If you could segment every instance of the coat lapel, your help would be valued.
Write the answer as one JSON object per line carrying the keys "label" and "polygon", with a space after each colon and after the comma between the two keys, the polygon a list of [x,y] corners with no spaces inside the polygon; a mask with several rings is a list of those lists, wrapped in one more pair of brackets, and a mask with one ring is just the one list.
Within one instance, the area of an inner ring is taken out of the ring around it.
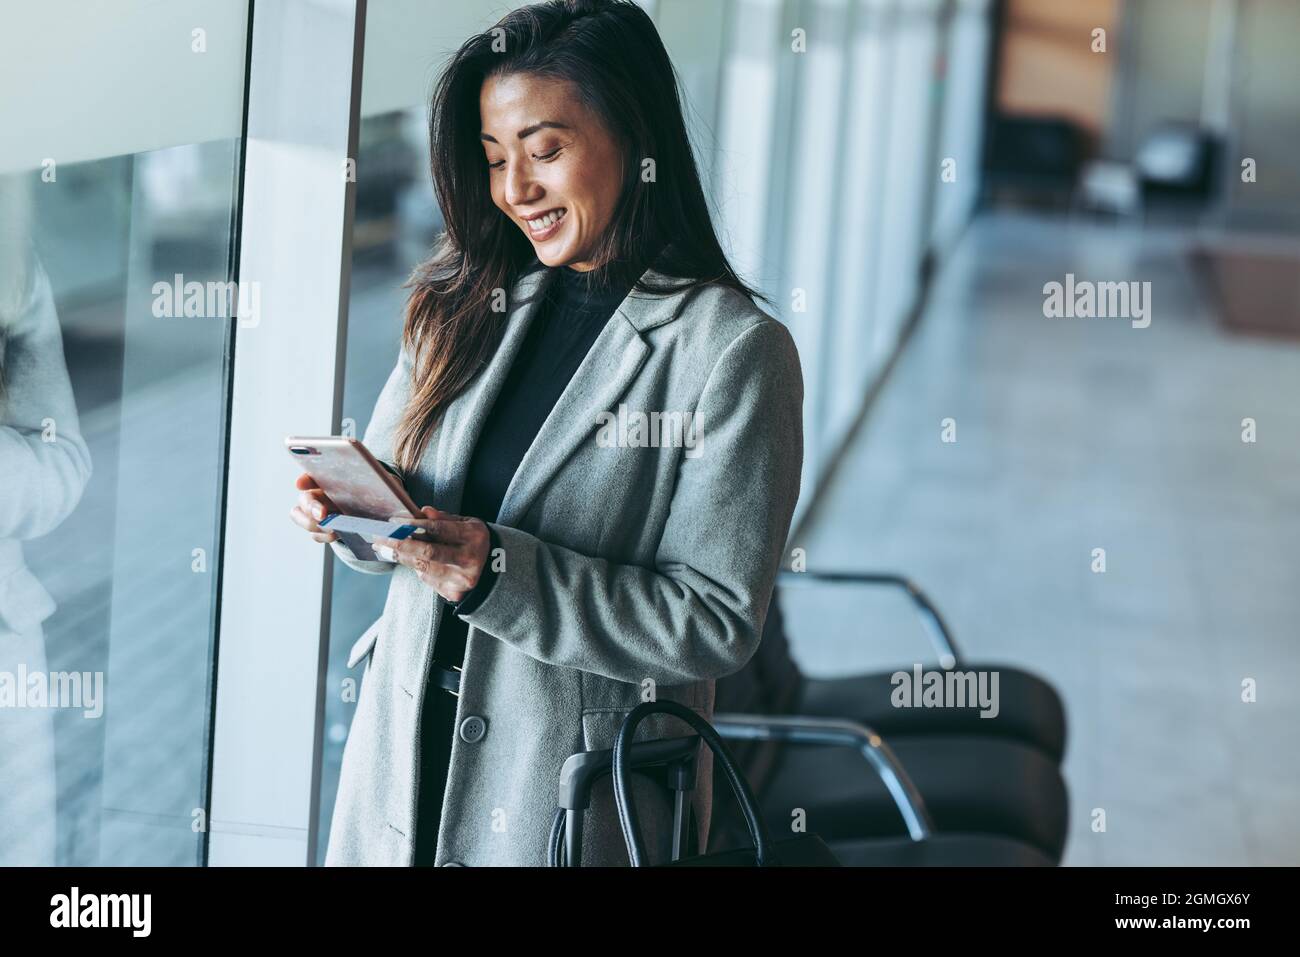
{"label": "coat lapel", "polygon": [[[683,304],[683,296],[647,296],[639,293],[627,296],[598,336],[523,457],[505,494],[497,521],[508,526],[522,517],[537,495],[571,455],[599,427],[598,414],[605,410],[615,412],[618,399],[625,393],[647,358],[650,348],[640,333],[676,318]],[[519,303],[510,319],[499,346],[482,373],[459,398],[448,406],[435,452],[433,483],[436,507],[453,512],[460,508],[470,459],[487,418],[521,346],[541,299],[537,295],[546,272],[539,270],[521,278],[513,301]],[[669,280],[652,269],[643,274],[644,280],[661,284]]]}
{"label": "coat lapel", "polygon": [[523,516],[535,497],[581,443],[597,430],[599,412],[612,408],[626,391],[645,361],[650,348],[620,308],[606,324],[543,424],[516,471],[504,497],[498,519],[500,524],[511,525]]}
{"label": "coat lapel", "polygon": [[[604,411],[617,412],[616,406],[637,375],[651,350],[641,333],[677,318],[687,298],[682,295],[652,296],[635,292],[627,296],[604,327],[543,424],[516,471],[504,497],[497,521],[507,526],[518,522],[544,487],[580,445],[599,428],[598,415]],[[671,284],[672,280],[653,269],[646,269],[641,280],[659,287]]]}

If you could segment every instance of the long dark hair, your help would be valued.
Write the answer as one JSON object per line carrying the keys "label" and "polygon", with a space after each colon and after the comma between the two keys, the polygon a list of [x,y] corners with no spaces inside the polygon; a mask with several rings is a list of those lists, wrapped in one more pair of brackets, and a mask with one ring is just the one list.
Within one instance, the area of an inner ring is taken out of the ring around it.
{"label": "long dark hair", "polygon": [[[727,285],[756,301],[767,300],[740,280],[725,257],[713,226],[686,129],[674,68],[650,17],[631,0],[550,0],[513,10],[488,31],[466,40],[441,73],[432,97],[429,122],[432,179],[446,226],[432,257],[412,273],[402,341],[413,360],[411,398],[397,430],[395,456],[403,471],[414,470],[446,406],[462,391],[498,346],[507,311],[493,311],[493,299],[538,262],[528,239],[492,202],[480,136],[479,92],[487,78],[518,73],[567,80],[620,144],[623,158],[623,187],[610,223],[589,257],[599,264],[588,278],[594,283],[619,284],[639,294],[661,295],[708,283]],[[640,280],[649,266],[677,282],[656,287]],[[642,179],[642,162],[654,160],[654,182]]]}

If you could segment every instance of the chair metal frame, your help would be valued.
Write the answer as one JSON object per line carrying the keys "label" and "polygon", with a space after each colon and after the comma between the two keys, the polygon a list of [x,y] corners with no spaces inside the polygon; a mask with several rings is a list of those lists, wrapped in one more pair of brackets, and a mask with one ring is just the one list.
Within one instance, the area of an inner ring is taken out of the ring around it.
{"label": "chair metal frame", "polygon": [[893,573],[792,571],[783,569],[778,576],[778,583],[874,585],[893,587],[904,591],[919,613],[933,649],[943,669],[948,670],[959,667],[961,656],[947,624],[929,596],[913,581],[905,576]]}

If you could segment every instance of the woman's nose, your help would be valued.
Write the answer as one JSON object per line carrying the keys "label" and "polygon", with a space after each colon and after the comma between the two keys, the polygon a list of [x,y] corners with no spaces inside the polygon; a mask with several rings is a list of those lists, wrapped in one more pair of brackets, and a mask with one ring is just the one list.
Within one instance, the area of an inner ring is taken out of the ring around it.
{"label": "woman's nose", "polygon": [[523,206],[534,202],[539,198],[541,191],[540,186],[532,178],[526,166],[516,166],[512,169],[508,164],[506,173],[505,196],[506,202],[513,206]]}

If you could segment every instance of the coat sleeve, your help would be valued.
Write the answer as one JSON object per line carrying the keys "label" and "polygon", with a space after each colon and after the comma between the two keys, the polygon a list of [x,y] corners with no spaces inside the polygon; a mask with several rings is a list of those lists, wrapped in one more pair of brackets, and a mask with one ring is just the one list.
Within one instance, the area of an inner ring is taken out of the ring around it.
{"label": "coat sleeve", "polygon": [[80,432],[77,412],[64,358],[62,340],[50,283],[44,268],[33,254],[30,259],[29,285],[15,314],[0,318],[0,334],[6,339],[3,354],[3,389],[0,393],[0,522],[0,538],[31,539],[51,532],[70,514],[79,501],[91,473],[91,458]]}
{"label": "coat sleeve", "polygon": [[[364,444],[380,463],[404,482],[404,477],[395,463],[395,441],[396,431],[410,394],[411,358],[404,347],[400,352],[397,362],[380,394],[363,438]],[[380,561],[364,561],[356,558],[351,550],[339,540],[329,543],[337,557],[345,564],[358,571],[371,574],[388,574],[396,567],[395,563]]]}
{"label": "coat sleeve", "polygon": [[652,567],[616,563],[542,541],[526,532],[492,523],[504,549],[504,566],[486,599],[462,619],[540,661],[634,683],[650,678],[664,685],[719,678],[742,668],[756,650],[799,491],[802,456],[802,378],[794,342],[783,324],[766,318],[743,331],[724,351],[709,374],[697,406],[702,435],[698,456],[681,458],[667,522]]}

